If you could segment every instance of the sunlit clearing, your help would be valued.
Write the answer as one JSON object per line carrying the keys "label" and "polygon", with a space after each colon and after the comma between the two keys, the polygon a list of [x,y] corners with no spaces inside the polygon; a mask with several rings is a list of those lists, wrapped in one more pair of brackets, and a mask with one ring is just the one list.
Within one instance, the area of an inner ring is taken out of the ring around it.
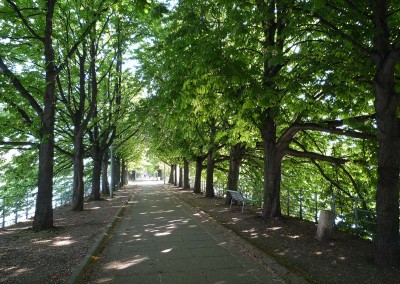
{"label": "sunlit clearing", "polygon": [[149,257],[142,257],[138,256],[137,258],[124,261],[114,261],[110,263],[108,263],[105,267],[105,269],[113,269],[120,270],[125,269],[132,266],[139,264],[147,260],[149,260]]}
{"label": "sunlit clearing", "polygon": [[168,253],[172,251],[174,249],[172,248],[168,248],[170,249],[166,249],[162,251],[160,252],[162,253]]}
{"label": "sunlit clearing", "polygon": [[168,231],[167,232],[157,233],[153,235],[155,236],[164,236],[169,235],[172,233]]}

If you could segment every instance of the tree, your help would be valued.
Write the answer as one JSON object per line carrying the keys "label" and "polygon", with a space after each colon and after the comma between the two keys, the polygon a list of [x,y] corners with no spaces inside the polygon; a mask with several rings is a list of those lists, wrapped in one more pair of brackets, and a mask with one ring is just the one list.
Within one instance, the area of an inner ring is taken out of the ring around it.
{"label": "tree", "polygon": [[[35,215],[32,230],[37,231],[53,228],[52,193],[53,188],[54,144],[54,131],[56,96],[56,77],[63,68],[68,60],[76,51],[79,45],[96,22],[96,17],[93,17],[89,24],[82,28],[81,33],[77,40],[73,43],[57,59],[53,35],[61,36],[61,32],[56,25],[55,10],[69,4],[62,1],[58,7],[55,0],[50,0],[43,4],[14,2],[11,0],[7,0],[6,5],[2,6],[3,14],[7,14],[9,20],[12,24],[9,29],[4,30],[2,38],[7,39],[17,39],[15,42],[16,50],[3,45],[0,57],[0,67],[8,81],[18,92],[21,98],[26,101],[40,119],[40,125],[37,130],[36,136],[39,141],[38,191]],[[42,70],[41,76],[42,80],[41,84],[33,87],[27,84],[26,77],[15,69],[18,61],[12,62],[12,58],[19,58],[13,53],[25,47],[25,51],[21,55],[33,66],[39,66]],[[20,109],[23,119],[27,120],[29,111]],[[44,91],[40,100],[37,92],[38,88]],[[34,46],[35,50],[27,51],[26,46]],[[102,12],[103,7],[99,6],[98,13]],[[34,53],[37,49],[40,53]]]}
{"label": "tree", "polygon": [[393,1],[360,1],[356,3],[332,1],[326,7],[320,3],[311,6],[305,5],[305,10],[319,21],[319,25],[328,36],[336,39],[350,50],[357,52],[356,60],[365,64],[359,67],[370,72],[370,80],[373,84],[375,101],[374,105],[376,116],[379,149],[378,154],[378,178],[376,194],[377,212],[376,247],[375,262],[380,265],[387,266],[398,265],[400,261],[400,249],[398,245],[399,237],[399,176],[400,154],[399,118],[397,113],[397,109],[399,104],[396,75],[398,71],[397,64],[399,60],[400,52],[398,41],[397,23],[399,18],[398,9],[398,4]]}

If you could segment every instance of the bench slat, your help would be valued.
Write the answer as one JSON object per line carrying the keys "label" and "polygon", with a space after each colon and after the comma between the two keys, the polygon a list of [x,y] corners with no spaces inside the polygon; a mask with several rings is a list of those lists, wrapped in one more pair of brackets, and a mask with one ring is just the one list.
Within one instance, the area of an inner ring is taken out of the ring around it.
{"label": "bench slat", "polygon": [[243,212],[245,204],[246,203],[253,203],[256,201],[249,199],[245,198],[242,194],[242,193],[238,191],[228,190],[226,191],[231,195],[231,199],[230,210],[232,206],[234,200],[242,202],[242,212]]}

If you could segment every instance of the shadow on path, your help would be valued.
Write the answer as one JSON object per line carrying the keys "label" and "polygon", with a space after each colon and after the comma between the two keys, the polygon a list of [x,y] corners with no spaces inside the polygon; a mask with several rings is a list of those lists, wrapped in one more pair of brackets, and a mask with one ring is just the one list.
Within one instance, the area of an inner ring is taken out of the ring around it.
{"label": "shadow on path", "polygon": [[279,277],[264,269],[257,261],[243,253],[231,242],[227,241],[226,236],[222,231],[217,230],[212,221],[200,217],[194,209],[174,198],[162,183],[162,182],[137,182],[134,197],[129,203],[121,220],[102,253],[92,266],[90,273],[86,278],[85,283],[138,283],[142,284],[151,283],[172,283],[176,284],[183,283],[270,283],[283,282]]}

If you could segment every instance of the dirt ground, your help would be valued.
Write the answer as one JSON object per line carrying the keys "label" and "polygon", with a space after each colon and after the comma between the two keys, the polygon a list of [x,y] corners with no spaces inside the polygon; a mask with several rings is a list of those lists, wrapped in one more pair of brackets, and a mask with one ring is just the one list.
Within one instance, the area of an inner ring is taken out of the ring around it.
{"label": "dirt ground", "polygon": [[[371,242],[348,235],[342,232],[334,232],[330,241],[320,242],[315,239],[316,227],[314,223],[293,218],[285,218],[281,220],[270,220],[266,221],[259,217],[259,210],[255,208],[246,208],[244,214],[238,206],[229,211],[229,206],[224,205],[224,200],[220,198],[211,199],[169,186],[163,186],[173,195],[196,208],[238,234],[274,258],[279,262],[313,283],[400,283],[400,269],[391,268],[387,269],[376,268],[373,263],[373,246]],[[31,221],[19,224],[15,226],[0,230],[0,283],[65,283],[84,257],[91,246],[107,224],[111,222],[117,212],[127,201],[135,186],[129,186],[117,192],[115,198],[97,202],[86,202],[84,212],[71,212],[67,206],[55,210],[54,215],[56,229],[44,232],[34,233],[30,230]]]}
{"label": "dirt ground", "polygon": [[260,217],[260,209],[245,206],[243,214],[240,206],[233,207],[231,211],[228,205],[224,205],[224,198],[215,198],[211,199],[185,191],[174,189],[178,197],[188,203],[207,214],[277,260],[281,264],[302,275],[309,281],[315,283],[400,283],[400,269],[396,268],[383,269],[376,267],[373,263],[374,246],[372,242],[352,236],[340,231],[334,231],[329,241],[321,242],[315,239],[316,227],[315,223],[294,218],[288,217],[278,220],[264,220]]}
{"label": "dirt ground", "polygon": [[115,192],[115,198],[111,199],[104,196],[102,201],[86,201],[82,212],[72,212],[69,206],[64,206],[54,210],[54,229],[35,233],[31,230],[32,220],[28,220],[0,230],[0,283],[65,283],[86,255],[88,250],[102,231],[111,221],[130,196],[133,186]]}

